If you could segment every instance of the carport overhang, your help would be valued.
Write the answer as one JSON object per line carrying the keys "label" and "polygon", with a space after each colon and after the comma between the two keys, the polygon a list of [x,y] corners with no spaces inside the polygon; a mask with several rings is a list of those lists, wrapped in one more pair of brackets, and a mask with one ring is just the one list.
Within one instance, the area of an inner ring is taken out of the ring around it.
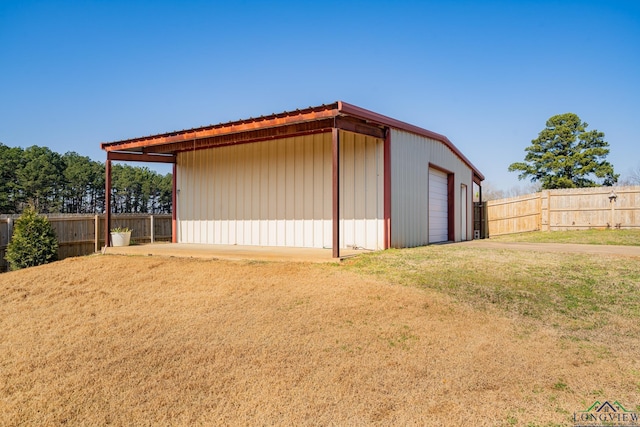
{"label": "carport overhang", "polygon": [[245,143],[253,143],[290,137],[332,132],[332,220],[333,226],[332,237],[333,257],[340,258],[339,226],[340,198],[339,168],[340,160],[340,130],[366,135],[384,141],[384,247],[389,249],[391,240],[391,195],[390,128],[395,128],[440,141],[451,149],[473,172],[473,181],[479,184],[485,178],[458,149],[445,136],[361,108],[344,102],[340,101],[331,104],[208,126],[100,144],[101,148],[107,152],[106,169],[105,232],[105,245],[109,247],[109,236],[111,216],[111,161],[120,161],[168,163],[173,164],[172,229],[172,242],[177,243],[176,178],[176,169],[177,157],[179,153]]}

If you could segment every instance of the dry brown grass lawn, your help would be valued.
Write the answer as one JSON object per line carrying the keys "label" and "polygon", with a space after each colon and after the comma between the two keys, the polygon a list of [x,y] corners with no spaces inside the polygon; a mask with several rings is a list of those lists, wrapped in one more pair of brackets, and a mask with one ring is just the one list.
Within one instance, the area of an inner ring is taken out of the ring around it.
{"label": "dry brown grass lawn", "polygon": [[486,310],[433,289],[394,284],[394,280],[359,271],[353,265],[235,262],[148,257],[90,256],[0,275],[0,425],[474,425],[570,425],[573,412],[585,409],[596,400],[620,400],[633,408],[640,403],[640,373],[638,336],[618,337],[616,346],[567,338],[555,328],[535,319],[528,320],[509,311]]}

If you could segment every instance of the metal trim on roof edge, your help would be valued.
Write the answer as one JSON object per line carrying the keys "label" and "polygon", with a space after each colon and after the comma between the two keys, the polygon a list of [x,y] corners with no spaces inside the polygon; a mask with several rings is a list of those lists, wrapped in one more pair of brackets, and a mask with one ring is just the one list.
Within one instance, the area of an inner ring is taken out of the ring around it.
{"label": "metal trim on roof edge", "polygon": [[443,143],[471,168],[474,174],[482,181],[486,178],[455,145],[446,136],[414,125],[341,101],[319,106],[273,114],[269,115],[188,129],[110,142],[101,143],[101,149],[106,151],[127,150],[161,145],[210,137],[244,132],[253,130],[275,128],[288,124],[313,121],[343,115],[357,118],[374,124],[393,128],[436,140]]}

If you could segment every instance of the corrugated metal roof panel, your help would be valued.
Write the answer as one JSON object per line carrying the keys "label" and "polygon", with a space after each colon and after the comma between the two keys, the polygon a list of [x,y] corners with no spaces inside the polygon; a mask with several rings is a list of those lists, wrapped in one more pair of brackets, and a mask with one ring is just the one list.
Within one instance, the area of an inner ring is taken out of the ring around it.
{"label": "corrugated metal roof panel", "polygon": [[[269,115],[194,128],[112,142],[102,143],[101,148],[107,151],[116,151],[154,153],[172,153],[229,144],[268,140],[278,137],[299,135],[328,130],[332,127],[340,127],[339,118],[357,119],[363,129],[367,128],[370,135],[386,128],[393,128],[436,140],[442,143],[451,150],[473,170],[475,179],[484,180],[484,176],[446,136],[341,101],[292,111],[286,111]],[[351,124],[346,130],[358,132],[357,124]],[[302,123],[309,123],[309,125],[299,125]],[[237,137],[232,135],[243,135]]]}

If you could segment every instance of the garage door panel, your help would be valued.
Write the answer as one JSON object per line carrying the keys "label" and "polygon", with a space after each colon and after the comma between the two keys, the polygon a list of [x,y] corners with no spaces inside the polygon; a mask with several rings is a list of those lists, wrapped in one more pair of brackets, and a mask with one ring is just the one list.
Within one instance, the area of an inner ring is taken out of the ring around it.
{"label": "garage door panel", "polygon": [[429,173],[429,243],[443,242],[448,240],[448,183],[447,174],[436,169],[430,168]]}

